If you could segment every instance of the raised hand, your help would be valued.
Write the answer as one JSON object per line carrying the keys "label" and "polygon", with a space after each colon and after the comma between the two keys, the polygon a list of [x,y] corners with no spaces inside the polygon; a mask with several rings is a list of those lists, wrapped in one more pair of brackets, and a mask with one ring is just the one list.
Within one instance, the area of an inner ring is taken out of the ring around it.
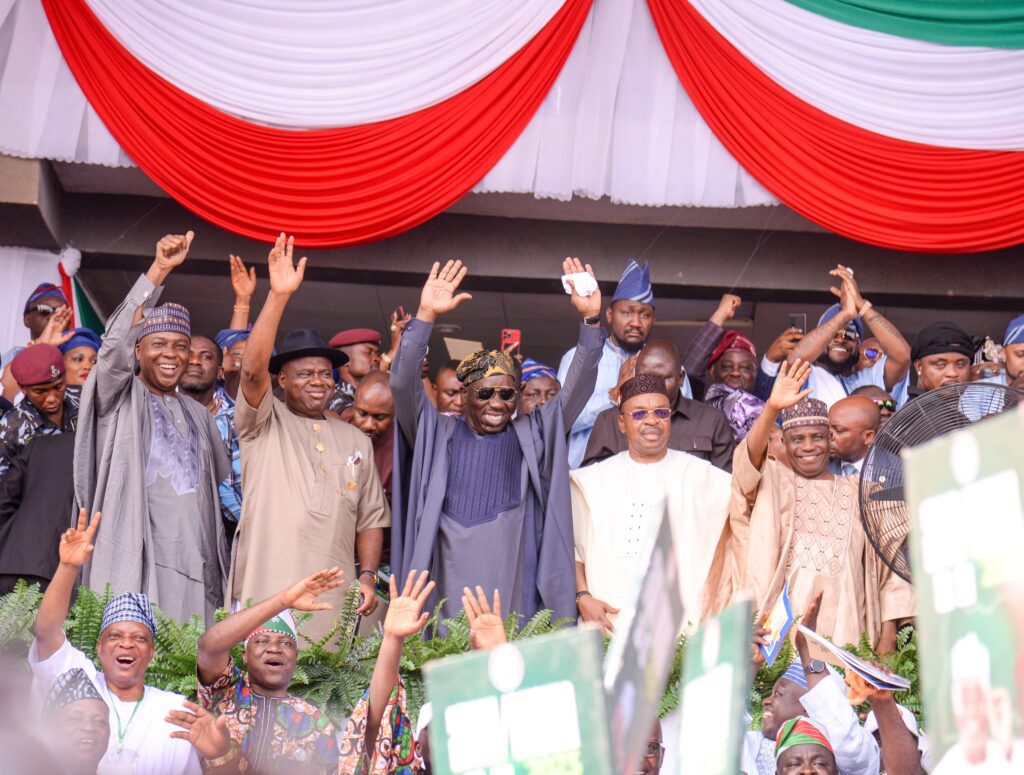
{"label": "raised hand", "polygon": [[741,305],[742,301],[741,296],[729,293],[725,293],[722,297],[716,310],[711,316],[710,321],[722,326],[729,320],[733,318]]}
{"label": "raised hand", "polygon": [[595,623],[601,626],[606,633],[614,632],[614,625],[609,616],[619,614],[619,609],[612,607],[607,603],[590,595],[585,595],[579,599],[577,604],[580,615],[584,622]]}
{"label": "raised hand", "polygon": [[855,279],[853,270],[842,265],[839,265],[828,274],[839,279],[841,283],[840,288],[830,287],[831,293],[839,298],[843,313],[849,315],[851,319],[857,316],[858,312],[865,303]]}
{"label": "raised hand", "polygon": [[427,281],[422,290],[419,308],[415,317],[426,322],[433,322],[438,316],[452,311],[464,301],[472,299],[471,294],[463,292],[456,295],[456,291],[469,270],[458,260],[448,260],[442,269],[439,262],[434,263]]}
{"label": "raised hand", "polygon": [[166,722],[179,727],[186,731],[175,731],[170,733],[170,738],[186,740],[193,746],[200,755],[207,759],[215,759],[225,756],[231,750],[232,742],[228,728],[226,715],[215,716],[195,703],[184,700],[185,710],[171,710],[165,718]]}
{"label": "raised hand", "polygon": [[309,612],[331,610],[332,606],[325,602],[317,602],[317,597],[326,592],[338,587],[344,582],[342,571],[336,566],[315,573],[297,582],[281,593],[283,607]]}
{"label": "raised hand", "polygon": [[767,403],[776,413],[794,406],[812,393],[811,389],[801,390],[802,386],[806,381],[810,373],[811,365],[796,358],[792,363],[782,363]]}
{"label": "raised hand", "polygon": [[423,612],[423,608],[435,585],[433,581],[428,582],[429,572],[423,571],[417,579],[416,570],[411,570],[406,580],[401,595],[398,594],[397,584],[393,574],[390,579],[390,592],[391,599],[383,626],[385,635],[403,639],[420,631],[426,624],[429,618],[429,612]]}
{"label": "raised hand", "polygon": [[767,648],[770,643],[770,638],[771,630],[763,626],[757,626],[754,631],[751,646],[751,658],[756,670],[767,661],[760,647],[763,646]]}
{"label": "raised hand", "polygon": [[231,254],[229,256],[230,265],[231,283],[236,299],[251,299],[256,290],[257,282],[256,278],[255,267],[251,267],[247,270],[241,257]]}
{"label": "raised hand", "polygon": [[789,355],[804,337],[804,332],[795,327],[789,327],[780,334],[773,342],[766,351],[765,356],[770,362],[779,363],[787,359]]}
{"label": "raised hand", "polygon": [[73,337],[74,333],[65,333],[71,318],[72,312],[70,306],[63,306],[52,313],[43,331],[36,340],[36,344],[49,344],[58,348]]}
{"label": "raised hand", "polygon": [[154,261],[162,271],[168,272],[183,263],[187,256],[194,237],[194,232],[190,230],[184,235],[166,235],[157,243]]}
{"label": "raised hand", "polygon": [[59,547],[59,557],[60,563],[71,566],[81,567],[89,560],[94,548],[94,540],[101,518],[101,512],[95,513],[91,522],[87,527],[87,511],[83,507],[79,512],[77,527],[69,528],[61,537]]}
{"label": "raised hand", "polygon": [[[591,318],[599,315],[602,307],[602,299],[599,287],[592,295],[586,297],[578,295],[574,284],[570,279],[569,284],[572,289],[571,302],[580,315],[585,318]],[[566,257],[563,262],[563,274],[567,275],[585,272],[596,278],[592,267],[588,264],[584,265],[577,257]]]}
{"label": "raised hand", "polygon": [[486,596],[482,587],[476,586],[475,595],[468,587],[464,587],[462,599],[462,604],[467,616],[467,620],[470,628],[470,637],[472,648],[479,650],[485,650],[501,644],[507,642],[507,638],[504,621],[501,616],[500,593],[496,589],[493,594],[493,609],[489,604]]}
{"label": "raised hand", "polygon": [[294,245],[294,236],[287,237],[283,231],[278,237],[274,246],[268,254],[268,267],[271,291],[280,294],[291,295],[299,288],[303,280],[307,257],[302,257],[297,264],[293,261]]}

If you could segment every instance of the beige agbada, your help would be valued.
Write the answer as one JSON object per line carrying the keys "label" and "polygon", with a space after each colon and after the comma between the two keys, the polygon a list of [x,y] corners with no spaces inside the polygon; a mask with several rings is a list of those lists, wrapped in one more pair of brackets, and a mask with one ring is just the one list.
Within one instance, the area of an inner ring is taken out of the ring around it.
{"label": "beige agbada", "polygon": [[[240,441],[243,496],[242,514],[236,536],[228,586],[231,603],[262,600],[313,572],[334,566],[341,567],[346,582],[356,583],[354,563],[356,534],[365,530],[390,526],[390,513],[374,462],[371,440],[351,425],[334,418],[310,419],[293,414],[269,389],[257,410],[249,406],[240,390],[236,404],[235,419]],[[301,628],[304,635],[316,639],[330,631],[349,584],[321,595],[335,610],[317,613]]]}
{"label": "beige agbada", "polygon": [[701,595],[718,539],[726,522],[730,497],[730,476],[706,461],[676,450],[668,450],[665,458],[656,463],[642,464],[632,460],[628,451],[570,473],[576,559],[585,566],[588,589],[593,596],[615,607],[622,607],[641,561],[640,552],[658,526],[662,512],[667,513],[672,525],[677,552],[685,622],[696,623],[702,607]]}
{"label": "beige agbada", "polygon": [[770,610],[780,594],[786,579],[800,568],[790,592],[794,612],[800,616],[818,590],[824,592],[816,630],[840,645],[857,642],[865,631],[874,645],[878,644],[882,622],[914,616],[912,587],[886,568],[868,542],[860,518],[856,478],[804,479],[769,455],[760,471],[751,464],[745,440],[734,453],[730,515],[718,544],[705,593],[705,617],[718,612],[745,590],[751,594],[761,617]]}

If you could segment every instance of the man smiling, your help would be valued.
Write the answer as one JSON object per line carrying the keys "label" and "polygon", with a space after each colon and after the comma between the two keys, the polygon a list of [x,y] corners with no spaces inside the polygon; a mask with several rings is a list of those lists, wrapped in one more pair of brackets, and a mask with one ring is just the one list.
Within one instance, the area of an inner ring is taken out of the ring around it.
{"label": "man smiling", "polygon": [[83,581],[101,594],[109,583],[115,593],[143,590],[166,614],[182,622],[195,614],[212,623],[215,609],[222,604],[227,555],[217,487],[228,475],[229,462],[213,417],[202,405],[179,394],[178,387],[188,366],[191,335],[189,311],[176,303],[155,307],[168,275],[186,259],[194,234],[167,235],[158,242],[153,263],[110,317],[94,369],[82,393],[74,466],[75,490],[79,505],[108,515]]}
{"label": "man smiling", "polygon": [[200,772],[199,759],[190,744],[168,737],[175,728],[164,721],[165,715],[184,701],[183,696],[144,685],[145,673],[153,657],[156,625],[149,599],[142,593],[125,593],[111,600],[104,610],[96,650],[103,671],[98,672],[90,658],[70,644],[63,630],[77,574],[92,554],[101,516],[97,513],[87,527],[84,508],[79,515],[77,526],[66,531],[60,541],[60,564],[41,602],[35,624],[35,640],[28,655],[34,678],[33,691],[37,698],[46,697],[60,675],[79,667],[95,685],[109,708],[109,741],[100,771],[134,772],[138,775],[171,775]]}
{"label": "man smiling", "polygon": [[[713,610],[720,610],[737,592],[750,591],[762,616],[775,604],[785,581],[800,571],[789,592],[795,610],[804,610],[815,592],[824,591],[826,601],[820,616],[818,632],[838,643],[858,643],[863,632],[882,653],[895,647],[896,623],[915,614],[910,586],[885,568],[868,542],[860,520],[856,480],[846,476],[837,477],[829,472],[830,431],[825,403],[808,397],[809,390],[801,390],[811,366],[798,361],[782,367],[765,408],[734,456],[732,508],[708,582],[707,593]],[[790,469],[767,455],[770,430],[780,416]]]}

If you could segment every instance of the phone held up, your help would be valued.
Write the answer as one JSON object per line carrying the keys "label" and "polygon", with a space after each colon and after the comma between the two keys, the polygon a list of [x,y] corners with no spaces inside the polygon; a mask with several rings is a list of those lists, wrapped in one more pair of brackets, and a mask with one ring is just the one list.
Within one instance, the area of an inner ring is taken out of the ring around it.
{"label": "phone held up", "polygon": [[521,339],[521,330],[506,328],[501,331],[501,347],[502,351],[510,355],[516,354],[520,351]]}
{"label": "phone held up", "polygon": [[798,329],[802,333],[807,333],[807,317],[806,313],[791,313],[789,316],[789,327]]}

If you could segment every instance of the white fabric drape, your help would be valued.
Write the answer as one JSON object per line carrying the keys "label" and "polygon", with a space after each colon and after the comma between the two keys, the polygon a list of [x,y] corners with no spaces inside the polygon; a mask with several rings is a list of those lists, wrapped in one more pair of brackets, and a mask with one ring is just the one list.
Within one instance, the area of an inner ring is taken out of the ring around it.
{"label": "white fabric drape", "polygon": [[[745,172],[712,134],[680,84],[656,34],[645,0],[595,0],[593,10],[564,69],[540,110],[508,153],[474,189],[481,192],[531,193],[540,198],[610,197],[614,202],[645,205],[734,207],[776,203],[776,199]],[[0,153],[113,166],[133,166],[86,101],[62,57],[38,0],[0,0],[0,116]]]}
{"label": "white fabric drape", "polygon": [[690,0],[691,4],[748,59],[787,91],[829,114],[856,126],[895,138],[939,146],[984,150],[1024,150],[1024,51],[944,45],[890,35],[837,22],[780,0]]}
{"label": "white fabric drape", "polygon": [[401,116],[439,103],[487,76],[531,40],[562,7],[564,0],[292,0],[201,0],[86,0],[103,24],[140,62],[172,84],[212,106],[246,120],[287,128],[339,127],[371,123]]}
{"label": "white fabric drape", "polygon": [[58,266],[60,257],[53,252],[13,246],[0,246],[0,277],[4,278],[0,285],[0,309],[3,313],[0,317],[0,354],[7,353],[13,346],[26,344],[30,334],[23,324],[23,311],[25,302],[33,290],[41,283],[48,282],[59,286],[61,282]]}

